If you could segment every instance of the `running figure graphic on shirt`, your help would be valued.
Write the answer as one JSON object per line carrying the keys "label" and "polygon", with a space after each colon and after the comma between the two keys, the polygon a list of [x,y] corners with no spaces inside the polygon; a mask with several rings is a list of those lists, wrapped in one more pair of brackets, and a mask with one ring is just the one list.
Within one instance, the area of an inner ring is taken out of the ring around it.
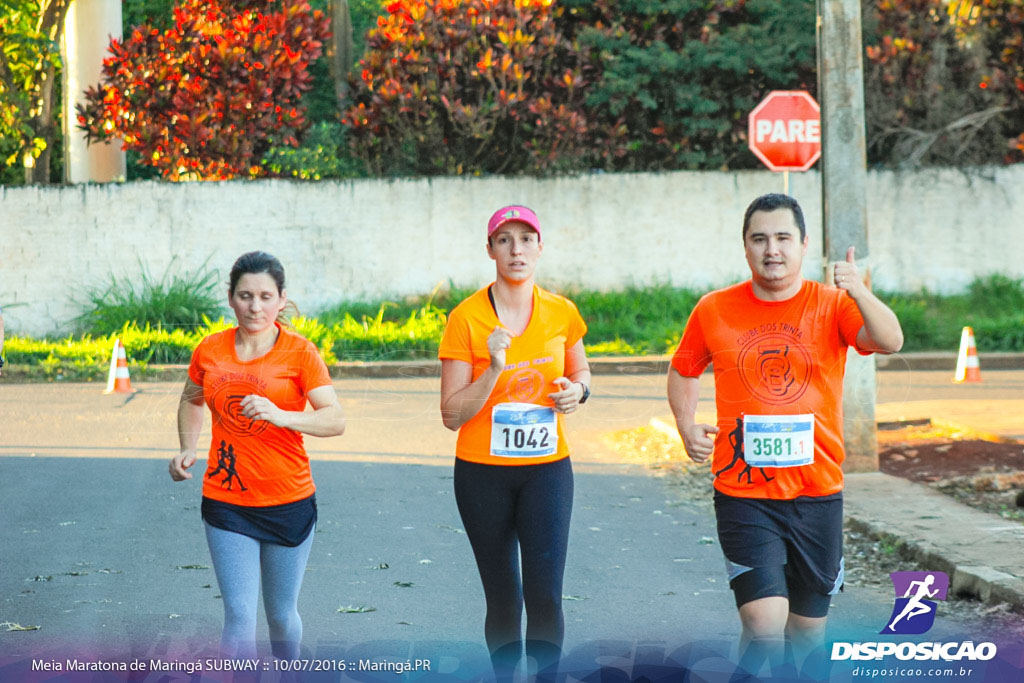
{"label": "running figure graphic on shirt", "polygon": [[[742,418],[736,418],[736,429],[730,432],[728,435],[729,442],[733,449],[733,458],[730,463],[714,473],[716,478],[732,468],[742,459],[745,466],[736,477],[739,482],[745,474],[747,478],[747,483],[752,483],[752,466],[747,464],[743,456],[743,422]],[[772,481],[775,477],[769,477],[762,466],[758,468],[766,482]]]}
{"label": "running figure graphic on shirt", "polygon": [[236,462],[236,456],[234,452],[233,445],[227,444],[222,440],[217,451],[217,468],[207,475],[208,478],[212,478],[222,471],[226,472],[226,476],[221,482],[221,486],[231,490],[231,483],[233,479],[237,481],[241,491],[247,491],[235,468]]}

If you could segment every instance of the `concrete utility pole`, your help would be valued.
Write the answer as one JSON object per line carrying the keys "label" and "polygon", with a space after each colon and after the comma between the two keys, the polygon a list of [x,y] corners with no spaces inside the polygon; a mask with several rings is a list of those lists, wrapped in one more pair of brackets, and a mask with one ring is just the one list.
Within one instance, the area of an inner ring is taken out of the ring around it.
{"label": "concrete utility pole", "polygon": [[[859,269],[866,275],[869,255],[866,197],[866,156],[861,19],[861,0],[817,0],[818,22],[818,98],[821,108],[822,158],[822,200],[824,231],[824,255],[826,270],[829,262],[844,260],[848,246],[855,246]],[[876,471],[878,467],[875,409],[876,385],[874,356],[862,357],[851,349],[848,355],[844,395],[846,462],[844,469],[848,471]]]}
{"label": "concrete utility pole", "polygon": [[122,13],[120,0],[73,0],[66,18],[63,46],[63,129],[65,148],[65,178],[68,183],[107,182],[123,180],[126,174],[126,160],[119,141],[106,142],[87,145],[84,133],[77,128],[76,106],[79,102],[85,89],[100,82],[102,64],[111,38],[122,38]]}

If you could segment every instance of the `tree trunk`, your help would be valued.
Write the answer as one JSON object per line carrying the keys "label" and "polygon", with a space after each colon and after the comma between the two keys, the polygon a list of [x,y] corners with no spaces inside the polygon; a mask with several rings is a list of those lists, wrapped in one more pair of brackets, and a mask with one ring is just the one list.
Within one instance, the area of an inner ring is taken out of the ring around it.
{"label": "tree trunk", "polygon": [[[40,75],[32,90],[29,125],[34,130],[34,136],[43,140],[44,148],[31,166],[25,168],[25,184],[50,184],[50,161],[56,132],[53,123],[53,103],[56,69],[52,61],[41,59],[37,71]],[[51,45],[59,45],[64,29],[64,24],[71,0],[51,0],[39,3],[41,11],[37,25],[39,33],[48,38]],[[32,145],[30,140],[28,145],[23,148],[23,160],[26,154],[31,154]]]}
{"label": "tree trunk", "polygon": [[330,6],[332,38],[328,45],[328,58],[339,111],[343,109],[348,99],[348,73],[353,63],[353,43],[352,26],[348,0],[330,0]]}
{"label": "tree trunk", "polygon": [[37,137],[44,139],[45,146],[33,166],[26,168],[25,183],[30,184],[46,185],[50,183],[50,165],[55,136],[55,127],[53,123],[53,111],[54,89],[56,70],[52,63],[48,63],[41,76],[41,81],[37,86],[38,90],[39,112],[32,118],[31,125]]}

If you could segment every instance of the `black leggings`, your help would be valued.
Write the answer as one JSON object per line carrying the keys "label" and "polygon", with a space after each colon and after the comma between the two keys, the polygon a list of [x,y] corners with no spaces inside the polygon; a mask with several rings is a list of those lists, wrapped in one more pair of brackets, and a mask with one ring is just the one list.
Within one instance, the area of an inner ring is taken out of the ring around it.
{"label": "black leggings", "polygon": [[[477,562],[486,599],[485,635],[496,676],[500,679],[511,678],[522,651],[521,621],[524,601],[527,613],[526,654],[536,658],[539,672],[552,669],[560,658],[564,632],[562,588],[573,495],[572,467],[568,457],[554,462],[539,465],[501,466],[472,463],[457,459],[454,474],[454,486],[457,505]],[[521,549],[522,580],[520,576],[519,549]]]}

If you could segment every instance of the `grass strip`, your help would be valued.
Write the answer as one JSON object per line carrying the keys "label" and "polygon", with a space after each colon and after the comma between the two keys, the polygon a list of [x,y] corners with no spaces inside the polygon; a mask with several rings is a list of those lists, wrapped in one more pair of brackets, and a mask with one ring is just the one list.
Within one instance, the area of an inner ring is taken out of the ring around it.
{"label": "grass strip", "polygon": [[[321,312],[318,316],[294,319],[295,329],[318,347],[325,362],[435,359],[449,310],[474,290],[463,288],[395,301],[344,302]],[[963,325],[973,326],[980,351],[1024,351],[1024,287],[1022,281],[995,275],[974,281],[963,295],[941,295],[923,291],[916,293],[878,293],[899,316],[905,335],[904,351],[956,351]],[[121,337],[134,371],[143,375],[150,364],[188,364],[193,349],[203,337],[233,325],[222,317],[215,320],[203,315],[198,327],[170,326],[126,322],[115,332],[102,334],[88,333],[56,339],[37,339],[13,334],[4,345],[6,360],[13,366],[29,366],[45,380],[94,381],[106,378],[114,338]],[[575,302],[588,325],[585,347],[591,356],[665,354],[674,350],[687,319],[703,291],[661,285],[650,287],[632,287],[619,291],[568,290],[564,293]]]}

